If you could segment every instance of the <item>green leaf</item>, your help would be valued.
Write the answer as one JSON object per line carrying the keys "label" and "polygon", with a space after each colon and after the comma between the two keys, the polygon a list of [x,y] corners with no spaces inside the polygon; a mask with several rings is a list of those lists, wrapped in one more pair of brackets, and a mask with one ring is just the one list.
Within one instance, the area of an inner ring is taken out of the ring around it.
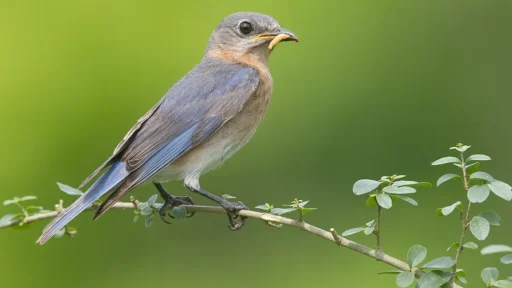
{"label": "green leaf", "polygon": [[436,270],[435,271],[431,271],[424,274],[422,276],[418,281],[417,283],[417,287],[422,288],[438,288],[440,287],[450,280],[452,274],[447,272]]}
{"label": "green leaf", "polygon": [[303,216],[308,213],[312,212],[313,211],[318,209],[316,208],[312,208],[306,207],[308,208],[303,208],[302,207],[301,212]]}
{"label": "green leaf", "polygon": [[182,220],[186,218],[187,212],[186,208],[183,206],[175,206],[177,207],[173,207],[172,212],[172,216],[177,220]]}
{"label": "green leaf", "polygon": [[488,221],[484,218],[479,216],[474,216],[470,222],[470,230],[475,237],[476,238],[481,241],[485,240],[489,234],[490,230],[490,225]]}
{"label": "green leaf", "polygon": [[437,215],[442,216],[446,216],[450,214],[457,208],[460,210],[462,209],[462,203],[459,201],[458,201],[453,204],[452,205],[441,208],[438,208],[436,211]]}
{"label": "green leaf", "polygon": [[472,146],[467,145],[463,145],[459,147],[450,147],[450,150],[456,150],[463,153]]}
{"label": "green leaf", "polygon": [[455,178],[460,179],[462,179],[462,177],[458,175],[454,174],[446,174],[442,176],[437,180],[437,185],[438,187],[442,184],[450,180]]}
{"label": "green leaf", "polygon": [[18,215],[19,214],[9,214],[5,215],[1,218],[0,219],[0,226],[6,225]]}
{"label": "green leaf", "polygon": [[344,237],[359,233],[365,230],[367,228],[365,227],[356,227],[358,228],[354,228],[344,231],[342,234],[343,238]]}
{"label": "green leaf", "polygon": [[416,192],[416,191],[414,188],[406,186],[401,187],[393,186],[387,186],[383,188],[383,190],[384,192],[392,194],[412,194]]}
{"label": "green leaf", "polygon": [[159,195],[155,194],[153,195],[148,199],[148,203],[149,207],[154,207],[156,201],[158,196]]}
{"label": "green leaf", "polygon": [[150,215],[146,217],[145,220],[145,225],[148,229],[152,224],[152,222],[153,218],[152,215]]}
{"label": "green leaf", "polygon": [[437,165],[441,165],[451,163],[461,163],[460,159],[456,158],[457,157],[453,157],[449,156],[451,157],[444,157],[437,160],[432,163],[431,165],[435,166]]}
{"label": "green leaf", "polygon": [[369,197],[366,202],[366,206],[369,207],[375,206],[377,204],[376,199],[376,195],[373,195]]}
{"label": "green leaf", "polygon": [[234,196],[232,196],[228,194],[223,194],[222,197],[226,200],[232,200],[237,198]]}
{"label": "green leaf", "polygon": [[375,228],[376,227],[373,226],[365,228],[364,233],[365,235],[369,235],[372,234]]}
{"label": "green leaf", "polygon": [[414,206],[418,206],[417,200],[416,202],[413,198],[412,200],[412,198],[400,195],[392,195],[391,197],[394,199],[399,199],[409,203]]}
{"label": "green leaf", "polygon": [[508,280],[500,280],[496,281],[493,285],[493,287],[504,288],[512,288],[512,282]]}
{"label": "green leaf", "polygon": [[59,230],[54,236],[56,239],[63,237],[65,234],[65,229],[63,228]]}
{"label": "green leaf", "polygon": [[478,169],[480,165],[480,162],[475,162],[471,164],[466,166],[466,170],[467,174],[471,174],[475,173]]}
{"label": "green leaf", "polygon": [[415,278],[414,274],[408,271],[404,271],[399,274],[398,274],[396,278],[396,282],[399,287],[404,288],[409,286],[413,283]]}
{"label": "green leaf", "polygon": [[504,264],[512,264],[512,254],[508,254],[508,255],[503,256],[500,258],[500,262]]}
{"label": "green leaf", "polygon": [[406,175],[393,175],[393,179],[396,180],[402,179],[406,177]]}
{"label": "green leaf", "polygon": [[375,224],[375,220],[371,220],[371,221],[366,223],[366,226],[369,227],[373,227]]}
{"label": "green leaf", "polygon": [[387,271],[379,272],[376,274],[380,275],[389,274],[399,274],[403,272],[402,270],[391,270]]}
{"label": "green leaf", "polygon": [[356,182],[353,187],[353,191],[355,195],[362,195],[370,192],[373,191],[379,187],[382,183],[378,181],[367,179],[361,179]]}
{"label": "green leaf", "polygon": [[302,208],[309,202],[309,201],[310,200],[306,201],[299,201],[301,202],[297,205]]}
{"label": "green leaf", "polygon": [[42,206],[29,206],[25,207],[25,211],[26,210],[30,212],[33,211],[37,213],[38,212],[44,209]]}
{"label": "green leaf", "polygon": [[402,181],[397,181],[392,184],[394,186],[409,186],[418,184],[418,182],[417,181],[401,180]]}
{"label": "green leaf", "polygon": [[498,280],[499,276],[499,271],[497,268],[493,267],[486,267],[488,268],[484,268],[481,273],[481,278],[485,284],[493,284]]}
{"label": "green leaf", "polygon": [[392,200],[390,196],[388,194],[384,193],[381,193],[376,196],[376,199],[378,203],[382,208],[386,209],[390,209],[392,206]]}
{"label": "green leaf", "polygon": [[501,217],[497,214],[494,212],[489,211],[487,212],[482,212],[479,216],[483,217],[484,218],[493,226],[500,226]]}
{"label": "green leaf", "polygon": [[22,201],[35,200],[38,198],[35,196],[24,196],[19,200]]}
{"label": "green leaf", "polygon": [[467,196],[470,202],[475,203],[481,203],[485,201],[488,197],[490,193],[489,187],[485,184],[481,185],[475,185],[471,187],[468,191]]}
{"label": "green leaf", "polygon": [[495,179],[489,174],[485,172],[479,171],[470,175],[470,179],[479,179],[489,181],[491,181]]}
{"label": "green leaf", "polygon": [[450,257],[440,257],[429,262],[422,266],[422,268],[435,269],[444,269],[453,267],[454,263],[455,264],[454,260]]}
{"label": "green leaf", "polygon": [[267,211],[269,211],[269,206],[263,205],[259,205],[254,208]]}
{"label": "green leaf", "polygon": [[57,182],[57,184],[60,190],[69,195],[77,195],[79,196],[83,194],[83,192],[77,189],[67,185]]}
{"label": "green leaf", "polygon": [[134,216],[133,221],[135,223],[138,221],[139,217],[138,213],[137,215]]}
{"label": "green leaf", "polygon": [[10,205],[16,203],[18,203],[20,200],[20,198],[15,197],[17,198],[6,200],[3,202],[4,207],[5,206]]}
{"label": "green leaf", "polygon": [[456,242],[452,244],[447,248],[447,251],[450,251],[452,249],[456,249],[461,245],[457,242]]}
{"label": "green leaf", "polygon": [[476,154],[469,156],[466,160],[466,162],[475,161],[489,161],[492,159],[489,156],[481,154]]}
{"label": "green leaf", "polygon": [[426,258],[427,254],[427,248],[424,247],[420,245],[413,245],[408,251],[407,256],[407,260],[409,264],[410,268],[412,268],[418,265],[419,264]]}
{"label": "green leaf", "polygon": [[494,244],[483,248],[481,251],[482,256],[483,255],[486,255],[500,253],[508,253],[512,252],[512,247],[507,246],[507,245]]}
{"label": "green leaf", "polygon": [[271,211],[271,213],[277,215],[281,215],[292,212],[298,210],[298,208],[272,208]]}
{"label": "green leaf", "polygon": [[472,242],[468,242],[464,244],[463,243],[463,247],[469,249],[478,249],[478,245],[476,243]]}
{"label": "green leaf", "polygon": [[512,191],[509,185],[505,183],[497,180],[494,180],[487,184],[488,188],[496,195],[502,198],[507,201],[511,201],[512,199]]}

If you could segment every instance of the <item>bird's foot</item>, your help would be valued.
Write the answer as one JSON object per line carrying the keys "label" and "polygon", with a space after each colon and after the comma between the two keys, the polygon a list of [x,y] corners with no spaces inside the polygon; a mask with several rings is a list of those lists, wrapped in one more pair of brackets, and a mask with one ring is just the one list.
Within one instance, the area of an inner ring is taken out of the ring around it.
{"label": "bird's foot", "polygon": [[[175,207],[182,205],[194,205],[191,197],[187,196],[174,196],[167,192],[163,186],[159,183],[155,183],[155,185],[160,194],[160,196],[164,199],[164,203],[160,209],[159,212],[160,217],[164,222],[168,224],[173,224],[166,219],[167,214],[170,218],[174,218],[168,211],[173,209]],[[194,211],[191,213],[187,213],[186,217],[189,218],[195,215]]]}
{"label": "bird's foot", "polygon": [[245,225],[247,217],[241,216],[233,213],[242,210],[247,210],[249,209],[246,205],[239,201],[234,202],[224,201],[220,203],[221,207],[225,209],[226,210],[229,222],[228,228],[233,231],[235,231],[239,230]]}

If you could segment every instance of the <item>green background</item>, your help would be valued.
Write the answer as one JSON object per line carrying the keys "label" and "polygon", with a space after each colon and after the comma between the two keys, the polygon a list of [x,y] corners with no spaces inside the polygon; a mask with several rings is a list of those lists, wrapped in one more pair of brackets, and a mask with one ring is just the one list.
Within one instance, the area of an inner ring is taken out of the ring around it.
{"label": "green background", "polygon": [[[306,219],[323,228],[335,227],[339,232],[366,223],[374,217],[375,211],[364,206],[365,197],[356,197],[351,190],[356,179],[403,173],[413,180],[435,182],[440,175],[455,170],[451,167],[430,167],[432,160],[454,153],[447,149],[458,142],[474,145],[469,152],[489,154],[495,161],[484,163],[481,168],[509,184],[512,137],[510,133],[512,78],[512,2],[507,0],[429,1],[187,1],[16,1],[0,0],[0,121],[1,129],[0,154],[1,200],[30,194],[40,197],[34,203],[52,207],[61,197],[68,205],[75,199],[57,190],[56,181],[76,186],[108,156],[127,130],[179,79],[200,60],[210,33],[224,16],[237,11],[255,11],[270,14],[300,37],[301,42],[280,44],[269,61],[276,85],[268,114],[252,141],[224,166],[202,178],[202,186],[218,194],[231,193],[252,207],[263,203],[284,204],[297,197],[320,209]],[[77,238],[54,239],[43,247],[34,244],[46,222],[38,222],[27,231],[0,230],[0,286],[6,287],[396,287],[393,276],[376,276],[388,266],[293,228],[273,229],[258,221],[250,221],[241,232],[229,232],[225,216],[200,214],[190,220],[166,225],[157,220],[150,229],[132,222],[133,212],[116,210],[93,223],[90,214],[78,217],[72,224],[80,230]],[[458,216],[436,217],[435,209],[466,198],[460,184],[455,181],[441,188],[421,189],[417,196],[419,207],[397,202],[391,211],[384,211],[382,239],[384,251],[403,259],[409,246],[420,244],[429,247],[429,259],[451,255],[444,250],[459,237]],[[492,243],[511,244],[512,212],[509,204],[492,195],[487,203],[474,206],[477,213],[495,207],[504,220],[501,227],[493,228],[490,238],[480,246]],[[497,256],[480,256],[478,251],[466,250],[460,266],[468,271],[469,287],[484,287],[478,277],[482,268],[500,264]],[[156,192],[147,184],[131,193],[143,201]],[[180,182],[166,185],[176,194],[190,195]],[[374,246],[373,236],[355,235],[351,239]],[[15,207],[0,207],[0,215],[16,212]],[[500,267],[504,277],[512,275],[510,267]],[[195,196],[196,203],[211,204]]]}

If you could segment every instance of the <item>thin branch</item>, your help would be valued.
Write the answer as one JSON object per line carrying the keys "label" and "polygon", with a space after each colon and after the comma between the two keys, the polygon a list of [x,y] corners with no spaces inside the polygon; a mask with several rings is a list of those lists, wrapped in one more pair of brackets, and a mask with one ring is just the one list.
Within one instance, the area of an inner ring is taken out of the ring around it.
{"label": "thin branch", "polygon": [[[463,243],[467,230],[469,226],[468,223],[470,213],[471,203],[469,200],[467,207],[465,217],[461,210],[461,234],[458,247],[457,247],[455,259],[454,261],[453,272],[450,282],[454,284],[456,277],[456,273],[459,261],[462,253],[463,247]],[[465,190],[468,191],[470,187],[469,186],[466,169],[466,165],[464,157],[463,152],[461,152],[461,165],[464,187]]]}
{"label": "thin branch", "polygon": [[381,228],[381,220],[382,208],[377,202],[377,221],[375,233],[377,240],[377,244],[376,249],[377,251],[381,251],[381,234],[380,236]]}
{"label": "thin branch", "polygon": [[[312,225],[305,222],[271,214],[258,212],[250,210],[242,210],[235,213],[240,216],[261,220],[265,222],[290,226],[307,232],[328,240],[336,244],[383,262],[387,264],[403,271],[411,271],[418,278],[423,275],[423,271],[417,268],[410,269],[408,264],[398,259],[391,256],[350,240],[338,235],[334,229],[327,231]],[[57,211],[52,211],[27,217],[23,219],[7,221],[6,223],[0,224],[0,228],[5,228],[22,224],[26,224],[56,217],[60,213]],[[187,205],[183,205],[189,213],[194,212],[199,212],[221,214],[227,213],[223,208],[215,206]],[[131,202],[118,202],[111,208],[118,209],[136,209],[133,198]],[[86,211],[96,210],[96,206],[90,206]],[[453,288],[462,288],[454,283]],[[163,205],[157,203],[155,206]]]}

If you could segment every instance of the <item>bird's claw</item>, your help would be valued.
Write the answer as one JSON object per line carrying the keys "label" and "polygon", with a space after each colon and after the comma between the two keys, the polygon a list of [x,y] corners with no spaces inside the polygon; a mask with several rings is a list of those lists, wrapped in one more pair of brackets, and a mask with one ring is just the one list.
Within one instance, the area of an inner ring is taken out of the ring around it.
{"label": "bird's claw", "polygon": [[[194,205],[194,204],[191,197],[187,196],[173,196],[170,194],[166,195],[165,200],[163,205],[160,209],[159,211],[159,215],[163,222],[169,224],[173,224],[167,220],[166,217],[167,216],[174,219],[174,218],[168,211],[173,209],[175,207],[182,205]],[[194,216],[195,212],[191,212],[193,213],[187,213],[186,218],[190,218],[190,217]]]}
{"label": "bird's claw", "polygon": [[[239,230],[245,225],[247,217],[234,214],[234,212],[237,212],[241,210],[248,210],[249,208],[241,202],[240,201],[234,202],[230,202],[226,201],[220,205],[226,210],[229,222],[228,228],[233,231],[235,231]],[[238,222],[237,219],[241,219]]]}

